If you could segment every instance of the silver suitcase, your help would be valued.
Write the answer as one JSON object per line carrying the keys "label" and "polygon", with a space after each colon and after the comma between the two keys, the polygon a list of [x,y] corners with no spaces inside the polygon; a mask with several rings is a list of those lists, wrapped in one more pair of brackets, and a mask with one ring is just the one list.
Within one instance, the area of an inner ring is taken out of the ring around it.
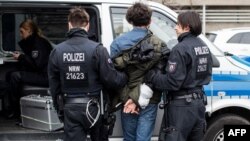
{"label": "silver suitcase", "polygon": [[63,123],[61,123],[57,115],[57,113],[53,106],[52,99],[52,97],[50,96],[30,95],[29,95],[21,98],[20,102],[21,108],[21,115],[22,123],[23,127],[31,128],[33,129],[37,129],[45,131],[52,131],[57,130],[63,127]]}

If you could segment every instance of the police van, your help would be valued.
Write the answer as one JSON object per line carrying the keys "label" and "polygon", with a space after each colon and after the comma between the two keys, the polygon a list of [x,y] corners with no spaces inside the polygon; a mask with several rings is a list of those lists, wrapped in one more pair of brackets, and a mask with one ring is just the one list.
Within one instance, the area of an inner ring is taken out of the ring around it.
{"label": "police van", "polygon": [[[20,39],[19,32],[19,24],[25,19],[30,18],[34,20],[42,30],[44,34],[53,44],[57,44],[65,40],[65,34],[68,30],[67,23],[67,16],[71,7],[78,6],[84,7],[90,16],[90,23],[89,38],[94,41],[101,42],[108,50],[113,39],[133,28],[126,22],[125,15],[128,7],[135,2],[131,0],[125,0],[121,1],[115,0],[30,0],[0,0],[0,80],[5,81],[5,76],[8,71],[15,69],[17,62],[11,56],[11,52],[20,49],[17,43]],[[207,130],[204,141],[220,141],[224,140],[223,125],[228,124],[250,124],[250,64],[230,54],[226,54],[217,49],[215,46],[202,35],[198,36],[208,45],[214,56],[214,63],[212,80],[209,85],[205,86],[205,91],[208,98],[208,104],[206,108]],[[154,34],[164,41],[170,49],[177,43],[177,37],[174,28],[177,21],[177,14],[172,10],[162,4],[150,1],[146,1],[153,10],[152,21],[150,28]],[[13,120],[7,119],[0,117],[0,140],[56,140],[62,138],[63,132],[62,130],[50,132],[46,132],[25,128],[15,126]],[[24,94],[36,94],[47,95],[47,88],[29,85],[23,87]],[[117,111],[117,120],[110,140],[122,140],[122,130],[119,117],[121,117]],[[163,112],[159,108],[154,132],[152,140],[157,140]],[[4,101],[0,96],[0,102]]]}

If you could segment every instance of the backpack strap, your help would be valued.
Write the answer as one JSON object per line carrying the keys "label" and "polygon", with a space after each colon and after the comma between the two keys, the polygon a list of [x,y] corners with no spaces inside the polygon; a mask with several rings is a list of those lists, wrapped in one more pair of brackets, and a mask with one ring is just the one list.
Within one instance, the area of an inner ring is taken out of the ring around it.
{"label": "backpack strap", "polygon": [[148,29],[147,32],[147,34],[140,40],[135,44],[134,43],[133,47],[130,48],[133,48],[142,42],[142,41],[146,40],[153,35],[153,32]]}

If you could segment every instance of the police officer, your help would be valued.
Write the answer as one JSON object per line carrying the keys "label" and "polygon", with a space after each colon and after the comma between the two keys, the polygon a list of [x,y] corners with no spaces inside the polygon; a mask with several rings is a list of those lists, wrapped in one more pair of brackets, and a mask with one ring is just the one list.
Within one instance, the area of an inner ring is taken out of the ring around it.
{"label": "police officer", "polygon": [[87,32],[89,28],[89,15],[84,9],[77,7],[70,10],[68,17],[69,32],[67,34],[68,39],[57,46],[51,53],[48,70],[49,76],[49,84],[55,108],[58,109],[57,96],[63,94],[64,100],[64,135],[65,133],[64,141],[85,141],[88,133],[90,133],[91,139],[93,141],[102,141],[102,121],[99,117],[101,108],[100,101],[100,93],[103,87],[108,88],[119,88],[124,86],[127,82],[127,77],[125,73],[121,73],[115,70],[106,48],[105,48],[100,44],[89,40]]}
{"label": "police officer", "polygon": [[206,126],[205,115],[205,105],[203,100],[205,97],[203,89],[203,85],[208,84],[211,78],[212,68],[212,62],[210,50],[207,46],[198,36],[202,31],[200,18],[198,13],[190,11],[179,14],[177,24],[175,28],[178,38],[179,43],[173,48],[170,54],[169,59],[167,63],[167,74],[159,74],[157,70],[152,70],[145,76],[147,77],[146,81],[151,82],[155,88],[161,90],[168,91],[168,95],[167,95],[169,102],[168,106],[165,107],[165,117],[162,122],[166,124],[161,130],[160,135],[165,134],[162,136],[160,136],[160,140],[171,141],[201,141],[203,137],[205,130]]}
{"label": "police officer", "polygon": [[19,102],[20,98],[23,94],[21,93],[22,89],[22,85],[27,84],[35,85],[40,86],[48,86],[48,78],[47,69],[49,57],[52,47],[49,41],[45,39],[37,25],[29,18],[21,23],[19,27],[21,40],[18,43],[23,52],[23,53],[16,51],[12,54],[14,59],[18,60],[18,66],[20,66],[18,70],[12,71],[7,73],[6,79],[10,86],[10,100],[11,106],[10,108],[14,113],[9,114],[8,117],[10,118],[14,116],[19,116],[20,108]]}

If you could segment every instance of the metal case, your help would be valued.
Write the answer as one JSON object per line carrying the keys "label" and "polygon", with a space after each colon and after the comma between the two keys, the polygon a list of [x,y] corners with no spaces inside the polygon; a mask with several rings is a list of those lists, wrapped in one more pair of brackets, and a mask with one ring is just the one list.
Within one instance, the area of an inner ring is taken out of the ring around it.
{"label": "metal case", "polygon": [[30,95],[29,95],[21,98],[20,102],[21,108],[21,113],[22,123],[23,127],[31,128],[33,129],[37,129],[45,131],[53,131],[59,129],[63,127],[63,123],[61,123],[57,115],[57,113],[53,106],[52,99],[52,97],[50,96]]}

